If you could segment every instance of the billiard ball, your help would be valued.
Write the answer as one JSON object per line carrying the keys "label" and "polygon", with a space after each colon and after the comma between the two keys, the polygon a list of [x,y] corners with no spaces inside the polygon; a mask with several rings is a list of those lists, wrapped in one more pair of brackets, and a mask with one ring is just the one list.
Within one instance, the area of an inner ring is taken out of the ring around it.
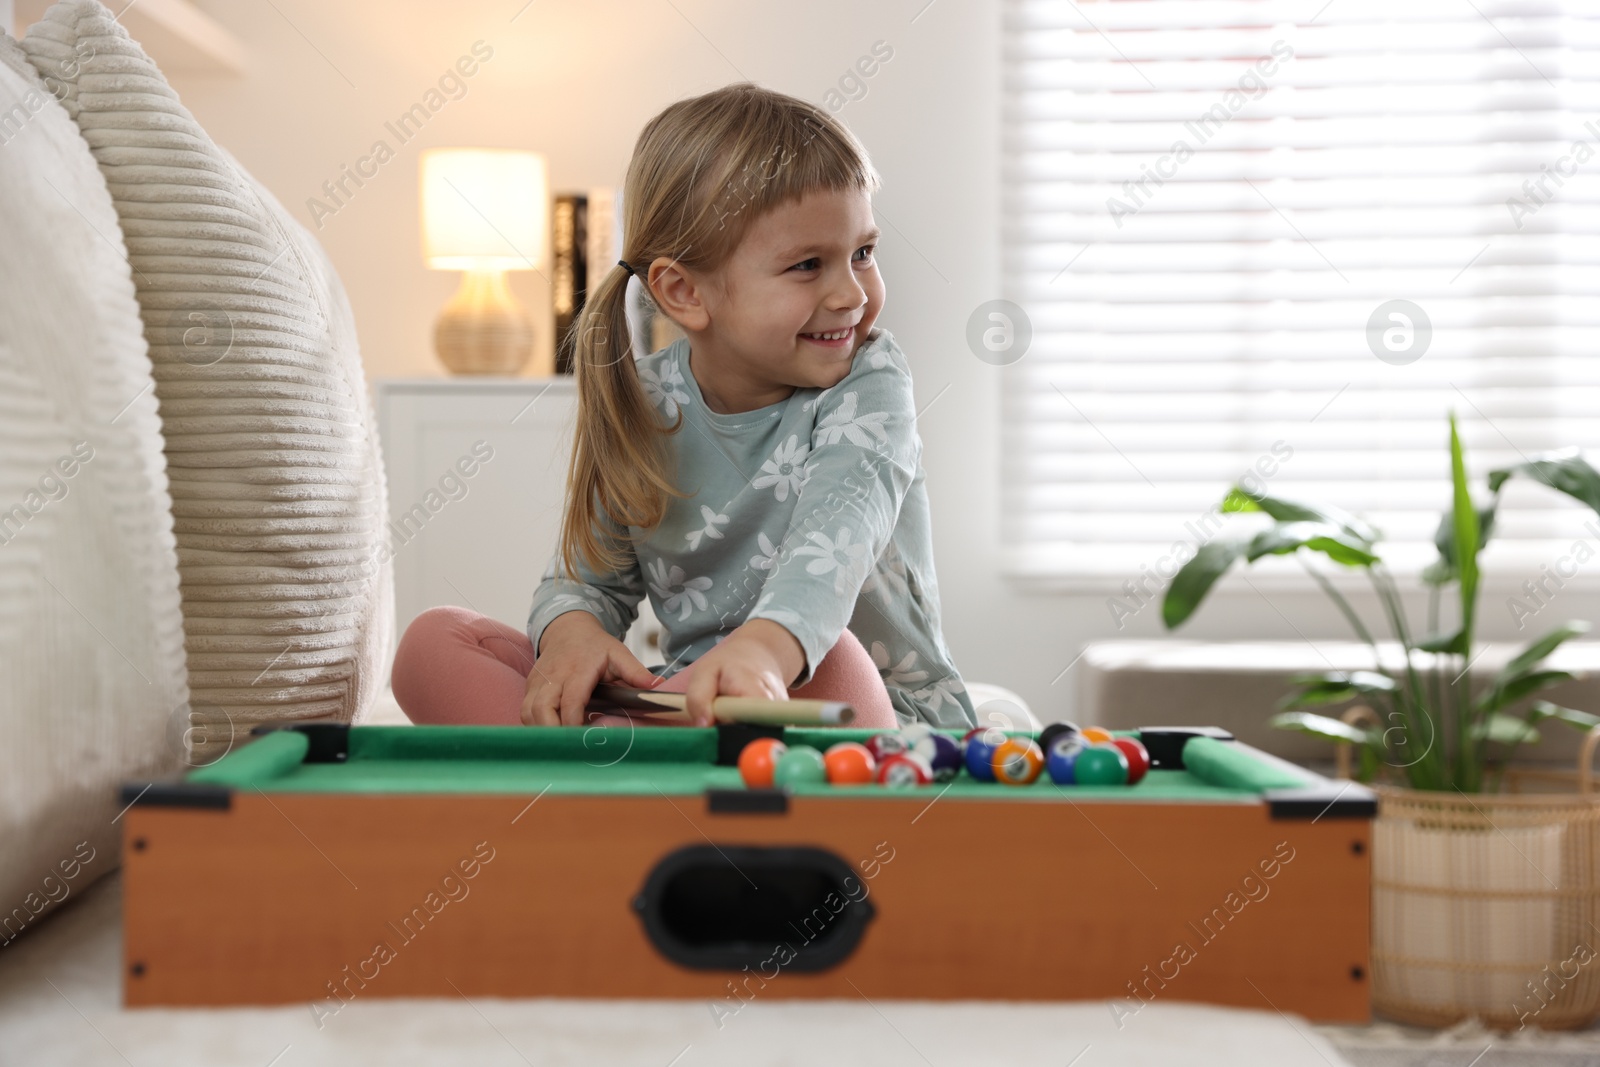
{"label": "billiard ball", "polygon": [[777,761],[787,750],[787,745],[775,738],[768,737],[757,739],[746,744],[739,754],[738,762],[739,774],[748,788],[772,788],[774,784],[774,772]]}
{"label": "billiard ball", "polygon": [[1059,737],[1049,751],[1046,760],[1046,771],[1052,782],[1058,785],[1075,785],[1075,766],[1078,756],[1086,747],[1078,736]]}
{"label": "billiard ball", "polygon": [[1144,745],[1137,738],[1113,738],[1112,744],[1124,753],[1129,766],[1128,785],[1134,785],[1144,778],[1150,767],[1150,757]]}
{"label": "billiard ball", "polygon": [[1129,769],[1128,760],[1119,748],[1110,744],[1098,743],[1089,745],[1077,756],[1074,772],[1076,783],[1081,786],[1092,785],[1127,785]]}
{"label": "billiard ball", "polygon": [[931,743],[930,739],[934,731],[931,727],[924,723],[911,723],[900,728],[899,735],[909,751],[921,752],[927,758],[930,754],[929,747]]}
{"label": "billiard ball", "polygon": [[1021,737],[1008,739],[994,751],[992,761],[994,780],[1009,785],[1028,785],[1036,780],[1044,764],[1044,756],[1036,742]]}
{"label": "billiard ball", "polygon": [[908,751],[909,746],[898,732],[887,732],[874,735],[866,741],[865,745],[880,765],[890,756]]}
{"label": "billiard ball", "polygon": [[1037,738],[1037,742],[1047,758],[1057,740],[1064,736],[1074,735],[1078,733],[1078,727],[1070,722],[1056,722],[1046,725]]}
{"label": "billiard ball", "polygon": [[779,757],[773,772],[773,782],[779,788],[827,782],[826,763],[822,752],[812,746],[794,745]]}
{"label": "billiard ball", "polygon": [[877,767],[877,782],[891,788],[907,788],[930,784],[933,780],[933,770],[922,756],[912,752],[904,752],[891,755]]}
{"label": "billiard ball", "polygon": [[840,742],[829,747],[824,754],[827,781],[833,784],[868,784],[874,782],[877,762],[872,754],[864,745],[854,742]]}
{"label": "billiard ball", "polygon": [[964,762],[969,773],[979,781],[991,782],[995,780],[992,760],[995,750],[1007,740],[1004,732],[992,727],[975,732],[969,732],[964,750]]}
{"label": "billiard ball", "polygon": [[1080,734],[1086,742],[1098,742],[1103,743],[1110,742],[1114,737],[1108,729],[1096,726],[1082,728]]}
{"label": "billiard ball", "polygon": [[933,755],[929,759],[936,781],[947,781],[957,776],[963,763],[963,753],[958,743],[948,735],[934,730],[929,737]]}

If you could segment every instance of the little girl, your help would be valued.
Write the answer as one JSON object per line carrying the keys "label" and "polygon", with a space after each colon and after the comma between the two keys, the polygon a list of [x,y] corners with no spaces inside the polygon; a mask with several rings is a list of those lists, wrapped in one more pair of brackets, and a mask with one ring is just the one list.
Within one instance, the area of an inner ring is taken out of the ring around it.
{"label": "little girl", "polygon": [[[708,724],[716,695],[846,700],[857,710],[856,725],[881,728],[917,721],[945,727],[976,726],[975,712],[943,639],[910,367],[891,334],[874,326],[886,293],[873,254],[877,237],[870,200],[881,180],[856,137],[822,108],[748,83],[738,83],[669,106],[643,128],[625,179],[623,259],[606,275],[594,270],[573,352],[578,408],[561,537],[534,597],[525,636],[463,607],[433,608],[414,619],[397,648],[391,684],[398,703],[415,723],[582,724],[594,686],[601,681],[684,693],[692,722]],[[686,337],[641,359],[630,352],[625,293],[634,277]],[[664,664],[646,669],[622,643],[646,593],[664,628]]]}

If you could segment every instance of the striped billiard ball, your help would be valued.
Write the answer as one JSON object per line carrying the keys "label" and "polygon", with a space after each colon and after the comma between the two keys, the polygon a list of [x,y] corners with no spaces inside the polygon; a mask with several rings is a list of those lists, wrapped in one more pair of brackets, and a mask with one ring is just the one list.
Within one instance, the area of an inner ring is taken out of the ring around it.
{"label": "striped billiard ball", "polygon": [[[959,744],[950,736],[942,732],[935,731],[930,734],[928,745],[933,750],[929,761],[936,781],[948,781],[957,776],[963,764],[963,753]],[[924,750],[919,746],[918,750],[919,754]]]}
{"label": "striped billiard ball", "polygon": [[922,756],[911,751],[891,755],[879,765],[877,772],[877,782],[891,788],[907,788],[930,784],[933,780],[933,770]]}
{"label": "striped billiard ball", "polygon": [[1037,738],[1037,742],[1048,759],[1048,755],[1057,741],[1064,736],[1076,735],[1078,731],[1076,724],[1069,722],[1054,722],[1045,726]]}
{"label": "striped billiard ball", "polygon": [[995,750],[992,759],[995,780],[1008,785],[1029,785],[1037,779],[1044,765],[1044,756],[1037,743],[1028,738],[1010,738]]}
{"label": "striped billiard ball", "polygon": [[871,753],[876,761],[880,765],[890,756],[903,753],[909,750],[909,746],[898,731],[893,731],[876,734],[866,740],[865,745]]}
{"label": "striped billiard ball", "polygon": [[925,723],[915,722],[901,727],[899,731],[899,735],[909,751],[921,751],[927,740],[933,734],[933,729]]}

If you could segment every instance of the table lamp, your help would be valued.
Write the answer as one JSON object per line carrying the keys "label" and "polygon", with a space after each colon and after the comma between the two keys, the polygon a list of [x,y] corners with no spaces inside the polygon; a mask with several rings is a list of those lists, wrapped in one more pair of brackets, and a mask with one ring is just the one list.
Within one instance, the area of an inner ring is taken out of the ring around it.
{"label": "table lamp", "polygon": [[517,374],[532,354],[533,325],[529,310],[508,290],[506,270],[536,270],[543,261],[548,220],[548,182],[545,156],[529,151],[471,148],[441,148],[424,151],[420,157],[423,254],[429,269],[463,271],[461,286],[437,318],[434,335],[436,352],[448,370],[456,374]]}

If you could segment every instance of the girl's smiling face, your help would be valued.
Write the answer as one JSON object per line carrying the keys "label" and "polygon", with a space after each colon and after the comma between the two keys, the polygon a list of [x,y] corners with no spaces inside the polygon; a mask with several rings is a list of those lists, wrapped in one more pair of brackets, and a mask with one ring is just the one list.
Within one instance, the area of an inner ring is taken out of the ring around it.
{"label": "girl's smiling face", "polygon": [[[819,190],[774,208],[752,222],[730,260],[710,275],[691,275],[672,260],[659,259],[657,299],[690,338],[691,372],[708,403],[724,413],[747,411],[786,399],[796,387],[829,388],[847,376],[855,352],[869,334],[886,297],[874,252],[879,235],[865,191]],[[818,340],[805,335],[849,331],[842,341]]]}

